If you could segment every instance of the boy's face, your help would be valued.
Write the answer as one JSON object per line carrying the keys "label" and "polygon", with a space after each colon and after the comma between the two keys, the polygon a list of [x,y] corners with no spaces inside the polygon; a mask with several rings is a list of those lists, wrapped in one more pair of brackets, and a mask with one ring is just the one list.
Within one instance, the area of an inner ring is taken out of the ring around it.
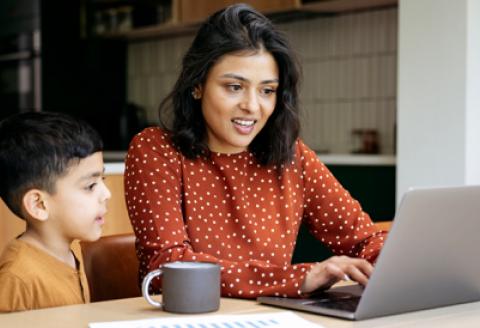
{"label": "boy's face", "polygon": [[111,196],[110,192],[103,182],[103,161],[102,152],[97,152],[83,159],[77,164],[73,164],[66,175],[57,180],[56,185],[55,193],[47,195],[47,200],[48,220],[57,233],[67,240],[77,239],[89,241],[93,241],[99,238],[101,234],[104,221],[104,217],[107,211],[107,201]]}

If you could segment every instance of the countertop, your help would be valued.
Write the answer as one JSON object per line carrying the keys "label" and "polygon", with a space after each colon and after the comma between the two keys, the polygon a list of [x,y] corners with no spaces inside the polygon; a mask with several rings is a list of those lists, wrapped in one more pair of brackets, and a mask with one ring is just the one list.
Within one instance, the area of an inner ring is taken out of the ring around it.
{"label": "countertop", "polygon": [[396,155],[366,154],[316,154],[324,164],[328,165],[369,166],[394,166],[396,163]]}
{"label": "countertop", "polygon": [[[380,155],[358,154],[317,154],[321,161],[327,165],[358,166],[394,166],[396,163],[396,155]],[[105,169],[105,174],[123,174],[124,170],[124,160],[126,153],[125,151],[104,151]]]}

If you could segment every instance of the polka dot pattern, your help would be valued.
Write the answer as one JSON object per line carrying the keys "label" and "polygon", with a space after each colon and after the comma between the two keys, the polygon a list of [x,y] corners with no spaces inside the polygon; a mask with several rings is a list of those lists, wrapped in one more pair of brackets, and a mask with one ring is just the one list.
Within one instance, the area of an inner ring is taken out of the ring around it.
{"label": "polka dot pattern", "polygon": [[312,264],[290,265],[299,227],[302,221],[306,222],[313,234],[336,254],[361,257],[371,261],[375,260],[383,244],[385,233],[377,230],[368,216],[318,159],[315,153],[300,141],[296,143],[295,160],[280,168],[259,166],[252,154],[247,151],[231,155],[214,153],[209,157],[200,157],[194,160],[187,159],[172,146],[167,133],[158,128],[148,128],[137,135],[131,143],[126,160],[125,187],[128,212],[137,238],[137,252],[140,262],[140,277],[167,262],[181,260],[219,263],[222,268],[222,296],[253,298],[261,295],[298,296],[306,273]]}

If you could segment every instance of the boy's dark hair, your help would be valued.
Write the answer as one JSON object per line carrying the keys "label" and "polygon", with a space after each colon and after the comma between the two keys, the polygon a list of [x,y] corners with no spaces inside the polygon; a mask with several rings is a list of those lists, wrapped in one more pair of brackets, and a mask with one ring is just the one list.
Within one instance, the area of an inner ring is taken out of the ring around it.
{"label": "boy's dark hair", "polygon": [[[205,140],[206,134],[206,128],[199,101],[193,99],[192,92],[196,86],[203,84],[211,67],[224,55],[243,51],[255,53],[263,49],[273,55],[278,66],[280,79],[277,91],[277,104],[271,116],[264,127],[249,146],[249,150],[254,154],[258,162],[263,165],[273,164],[280,165],[292,159],[294,152],[294,144],[299,135],[298,84],[300,77],[300,69],[296,58],[286,38],[273,25],[270,20],[252,8],[244,4],[236,4],[215,13],[207,19],[200,28],[190,48],[183,58],[182,70],[173,90],[162,102],[159,109],[160,121],[163,127],[172,132],[172,141],[181,153],[188,158],[193,158],[208,150]],[[164,112],[167,108],[172,110],[171,125],[166,122]]]}
{"label": "boy's dark hair", "polygon": [[51,193],[55,193],[55,181],[66,173],[71,165],[90,155],[103,149],[103,144],[99,135],[91,126],[84,122],[60,113],[38,112],[30,112],[13,115],[0,122],[0,196],[6,204],[17,216],[22,217],[22,198],[29,189],[36,188]]}

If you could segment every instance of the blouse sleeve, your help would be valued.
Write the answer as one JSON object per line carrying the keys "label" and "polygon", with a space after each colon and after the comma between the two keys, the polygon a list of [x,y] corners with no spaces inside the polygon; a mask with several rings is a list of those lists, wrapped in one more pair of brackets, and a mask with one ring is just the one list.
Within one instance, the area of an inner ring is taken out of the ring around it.
{"label": "blouse sleeve", "polygon": [[[140,261],[140,277],[166,263],[176,261],[190,261],[218,263],[221,267],[222,295],[247,298],[254,298],[260,295],[298,296],[306,273],[312,264],[304,264],[280,266],[264,261],[252,259],[243,261],[231,261],[217,258],[209,254],[195,251],[192,247],[187,231],[182,212],[182,175],[181,156],[169,143],[165,142],[166,134],[153,133],[154,129],[147,129],[135,137],[130,146],[126,161],[125,184],[125,192],[128,211],[137,239],[137,251]],[[153,288],[158,291],[160,287],[159,281],[153,281]]]}
{"label": "blouse sleeve", "polygon": [[304,219],[311,233],[328,247],[336,255],[344,255],[362,258],[374,263],[380,252],[387,234],[376,227],[371,220],[368,214],[363,211],[360,204],[342,186],[323,163],[319,160],[316,154],[299,140],[299,155],[302,160],[305,198],[305,204]]}

